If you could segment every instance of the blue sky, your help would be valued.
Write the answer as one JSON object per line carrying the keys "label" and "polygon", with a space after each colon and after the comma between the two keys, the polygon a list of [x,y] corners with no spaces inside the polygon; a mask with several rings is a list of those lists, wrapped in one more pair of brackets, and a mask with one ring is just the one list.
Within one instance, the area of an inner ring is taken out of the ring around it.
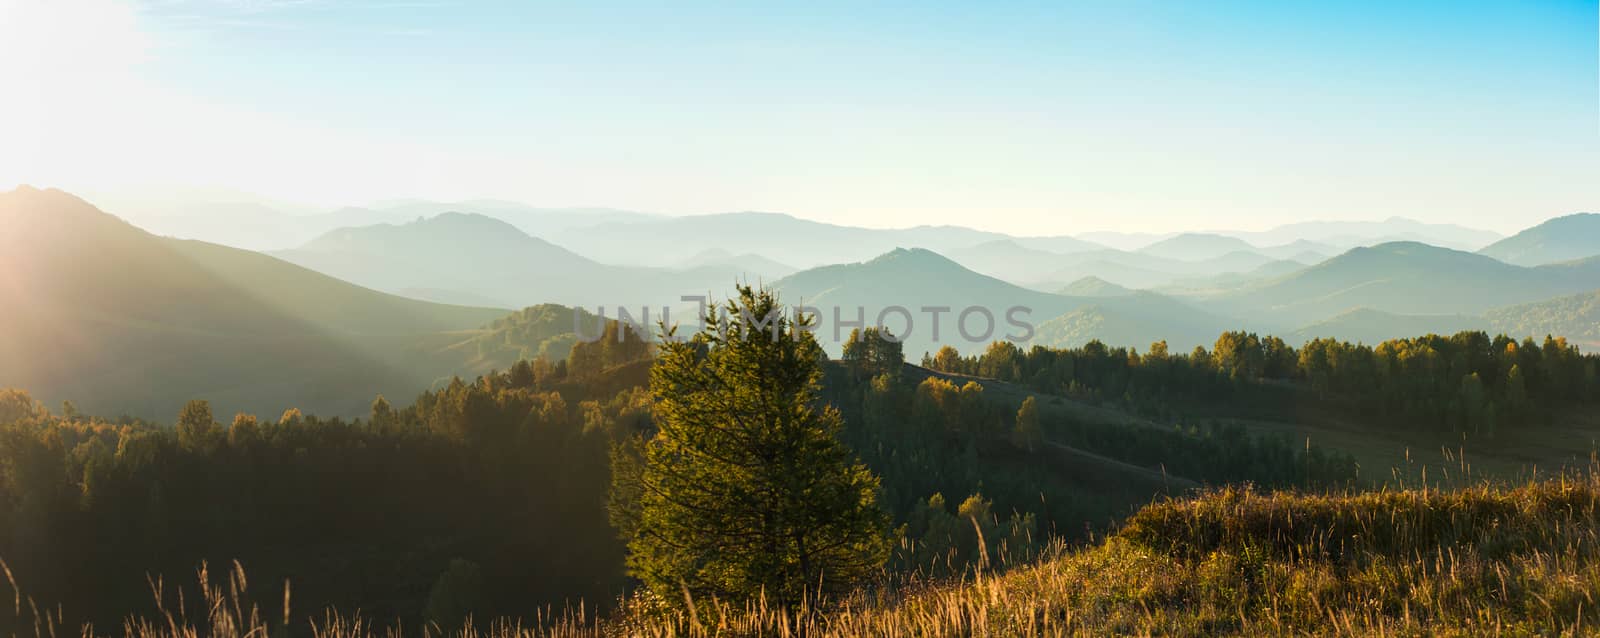
{"label": "blue sky", "polygon": [[141,189],[219,189],[326,206],[382,199],[500,197],[548,206],[597,205],[675,213],[769,209],[827,221],[879,226],[947,222],[1036,235],[1098,230],[1252,229],[1306,219],[1373,219],[1396,215],[1510,231],[1555,215],[1600,208],[1600,12],[1595,1],[1443,2],[1169,2],[696,4],[265,0],[228,1],[0,0],[0,24],[34,35],[3,56],[33,72],[41,99],[0,113],[0,134],[15,132],[23,150],[0,153],[0,184],[26,182],[110,193]]}

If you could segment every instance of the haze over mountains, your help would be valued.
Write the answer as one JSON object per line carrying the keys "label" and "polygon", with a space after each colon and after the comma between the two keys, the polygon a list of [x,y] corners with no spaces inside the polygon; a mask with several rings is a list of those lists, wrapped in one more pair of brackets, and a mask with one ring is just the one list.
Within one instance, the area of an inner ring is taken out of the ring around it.
{"label": "haze over mountains", "polygon": [[482,299],[505,309],[550,302],[572,305],[661,305],[677,302],[680,296],[726,289],[735,279],[748,276],[747,268],[730,259],[720,261],[699,255],[703,264],[674,269],[606,265],[525,233],[509,223],[480,214],[448,213],[402,224],[386,224],[334,230],[296,249],[271,252],[276,257],[358,284],[380,290],[441,300]]}
{"label": "haze over mountains", "polygon": [[[260,252],[150,234],[66,193],[26,188],[0,195],[0,292],[13,310],[0,316],[0,386],[28,387],[42,398],[92,397],[101,409],[166,415],[187,397],[211,398],[222,408],[268,413],[292,404],[336,414],[359,413],[372,393],[408,393],[454,374],[486,370],[528,356],[563,357],[576,337],[560,318],[577,305],[615,319],[618,305],[637,311],[671,306],[680,322],[693,305],[678,305],[682,295],[726,295],[737,280],[777,287],[786,303],[820,307],[822,342],[836,354],[834,307],[846,322],[861,316],[870,324],[890,305],[907,309],[914,323],[905,350],[914,357],[948,343],[972,350],[955,323],[968,308],[967,333],[997,339],[1032,333],[1029,344],[1076,346],[1091,339],[1142,348],[1164,339],[1174,351],[1210,344],[1222,330],[1245,329],[1301,340],[1319,336],[1372,342],[1403,335],[1484,327],[1522,336],[1564,335],[1575,342],[1600,345],[1600,239],[1591,233],[1600,215],[1574,215],[1553,220],[1473,253],[1409,240],[1343,249],[1336,243],[1354,233],[1436,233],[1444,242],[1488,239],[1472,230],[1407,222],[1300,224],[1310,235],[1189,233],[1165,236],[1126,250],[1071,237],[1014,237],[964,228],[861,229],[760,212],[676,218],[608,210],[542,209],[496,202],[394,202],[319,216],[255,214],[284,237],[326,224],[355,223],[326,229],[288,249]],[[151,374],[163,377],[171,397],[143,391]],[[937,341],[925,307],[944,307]],[[904,315],[888,314],[884,322],[894,330],[904,326]]]}
{"label": "haze over mountains", "polygon": [[1512,264],[1534,266],[1586,258],[1594,255],[1594,247],[1600,244],[1600,214],[1582,213],[1552,219],[1483,248],[1480,253]]}
{"label": "haze over mountains", "polygon": [[[378,392],[408,392],[427,385],[433,377],[415,366],[415,355],[453,340],[451,332],[473,329],[505,314],[502,310],[432,304],[369,290],[257,253],[200,242],[153,236],[63,192],[24,189],[0,195],[0,291],[7,301],[0,316],[0,384],[33,389],[41,398],[73,398],[107,414],[174,415],[184,395],[212,399],[222,406],[271,414],[297,402],[338,414],[356,411],[361,397]],[[164,395],[151,390],[152,378],[173,391]]]}

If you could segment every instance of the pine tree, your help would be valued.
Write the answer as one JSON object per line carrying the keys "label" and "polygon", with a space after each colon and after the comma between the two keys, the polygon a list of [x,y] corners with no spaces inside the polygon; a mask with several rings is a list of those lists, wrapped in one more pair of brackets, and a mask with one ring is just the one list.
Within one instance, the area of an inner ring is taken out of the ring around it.
{"label": "pine tree", "polygon": [[[617,470],[616,493],[637,495],[637,504],[620,512],[618,525],[628,537],[630,572],[668,601],[682,601],[685,592],[695,597],[715,596],[723,600],[750,600],[764,594],[771,601],[788,604],[850,589],[879,569],[889,554],[888,518],[875,502],[879,481],[838,438],[844,422],[836,409],[818,404],[823,353],[811,334],[785,315],[772,292],[740,286],[738,302],[729,302],[725,317],[708,316],[705,329],[686,340],[664,344],[650,375],[658,434],[646,444],[639,468]],[[778,326],[757,326],[770,317]]]}

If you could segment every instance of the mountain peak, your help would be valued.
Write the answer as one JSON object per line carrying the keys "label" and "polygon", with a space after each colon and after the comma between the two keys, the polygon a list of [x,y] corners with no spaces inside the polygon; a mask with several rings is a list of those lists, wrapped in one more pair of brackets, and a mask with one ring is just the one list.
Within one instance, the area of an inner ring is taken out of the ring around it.
{"label": "mountain peak", "polygon": [[1133,290],[1091,275],[1083,277],[1074,281],[1056,293],[1062,295],[1084,297],[1098,297],[1121,296],[1133,294]]}
{"label": "mountain peak", "polygon": [[945,264],[956,265],[955,262],[933,251],[922,248],[913,248],[897,247],[892,250],[870,260],[867,264],[915,263],[926,264]]}
{"label": "mountain peak", "polygon": [[1480,253],[1515,265],[1532,266],[1556,263],[1580,259],[1600,254],[1600,214],[1590,213],[1576,213],[1553,218],[1483,248]]}

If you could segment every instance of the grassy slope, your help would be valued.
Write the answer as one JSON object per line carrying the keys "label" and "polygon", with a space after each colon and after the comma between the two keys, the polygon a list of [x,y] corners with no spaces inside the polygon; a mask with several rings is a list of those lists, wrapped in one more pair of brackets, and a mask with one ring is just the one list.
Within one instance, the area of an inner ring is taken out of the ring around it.
{"label": "grassy slope", "polygon": [[[657,600],[629,599],[620,610],[597,620],[580,606],[545,614],[537,625],[482,622],[458,635],[503,638],[633,636],[886,636],[1157,635],[1208,636],[1312,635],[1388,636],[1576,635],[1600,625],[1600,553],[1600,483],[1591,477],[1506,487],[1481,486],[1453,491],[1419,489],[1332,495],[1262,494],[1231,488],[1149,505],[1111,537],[1079,549],[1058,547],[1036,563],[986,570],[949,582],[902,581],[815,609],[780,610],[755,601],[743,605],[701,599],[685,609],[669,610]],[[198,635],[232,638],[283,631],[278,621],[256,617],[242,572],[214,576],[203,573],[209,595],[187,616],[171,613],[172,623],[133,623],[129,635],[146,638]],[[365,638],[383,630],[350,616],[317,617],[317,634],[329,638]],[[21,627],[28,625],[28,608],[23,606]]]}

